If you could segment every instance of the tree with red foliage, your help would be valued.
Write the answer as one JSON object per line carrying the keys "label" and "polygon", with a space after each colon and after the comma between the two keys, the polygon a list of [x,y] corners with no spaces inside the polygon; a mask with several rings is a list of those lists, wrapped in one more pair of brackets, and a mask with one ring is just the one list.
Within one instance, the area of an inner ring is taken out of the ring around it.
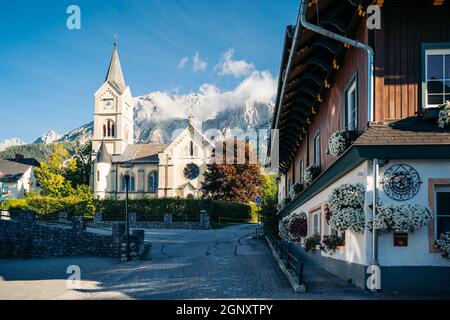
{"label": "tree with red foliage", "polygon": [[[205,196],[208,196],[216,200],[220,200],[229,202],[248,203],[254,200],[260,193],[265,180],[260,171],[256,158],[254,151],[249,144],[241,141],[233,140],[235,141],[227,141],[216,144],[216,148],[212,157],[213,163],[208,165],[204,177],[203,188]],[[230,162],[227,158],[227,147],[231,142],[234,146],[234,161]],[[245,160],[241,158],[243,149],[245,152]]]}

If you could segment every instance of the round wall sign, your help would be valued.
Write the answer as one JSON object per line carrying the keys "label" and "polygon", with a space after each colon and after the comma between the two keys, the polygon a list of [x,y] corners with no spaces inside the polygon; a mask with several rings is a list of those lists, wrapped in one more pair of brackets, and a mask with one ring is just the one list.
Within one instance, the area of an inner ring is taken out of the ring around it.
{"label": "round wall sign", "polygon": [[385,193],[392,199],[399,201],[404,201],[408,200],[412,198],[419,192],[420,186],[422,182],[417,171],[412,167],[408,165],[402,164],[398,164],[390,167],[386,170],[382,182]]}

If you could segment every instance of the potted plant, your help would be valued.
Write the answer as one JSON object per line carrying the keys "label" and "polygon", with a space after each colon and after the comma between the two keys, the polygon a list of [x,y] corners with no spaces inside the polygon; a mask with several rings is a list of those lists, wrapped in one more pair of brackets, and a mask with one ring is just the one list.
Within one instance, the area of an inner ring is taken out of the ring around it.
{"label": "potted plant", "polygon": [[346,150],[348,146],[348,132],[345,130],[341,130],[334,132],[329,139],[329,151],[332,156],[336,158]]}
{"label": "potted plant", "polygon": [[439,106],[438,125],[440,128],[444,128],[448,126],[450,123],[450,103],[448,100],[446,103]]}
{"label": "potted plant", "polygon": [[307,233],[307,217],[305,212],[294,212],[289,215],[288,231],[289,229],[290,240],[295,242],[299,242],[304,238],[306,237]]}
{"label": "potted plant", "polygon": [[292,198],[289,196],[284,198],[284,203],[285,207],[289,205],[292,201]]}
{"label": "potted plant", "polygon": [[304,179],[307,184],[311,184],[314,180],[320,173],[320,166],[313,164],[305,169],[304,178]]}
{"label": "potted plant", "polygon": [[296,183],[293,187],[295,195],[297,196],[303,191],[304,187],[303,183]]}
{"label": "potted plant", "polygon": [[305,238],[303,245],[304,248],[307,252],[313,249],[319,249],[320,247],[320,243],[321,239],[319,234],[315,234],[311,236]]}
{"label": "potted plant", "polygon": [[332,212],[329,222],[333,229],[339,231],[344,231],[347,229],[351,229],[355,232],[363,232],[366,225],[364,212],[365,190],[364,186],[361,184],[351,185],[353,184],[344,184],[339,187],[334,189],[329,196],[329,208]]}
{"label": "potted plant", "polygon": [[346,246],[345,245],[345,239],[336,235],[325,235],[322,240],[322,249],[326,252],[330,254],[334,254],[335,251],[340,247]]}
{"label": "potted plant", "polygon": [[450,258],[450,232],[446,232],[446,233],[440,235],[440,237],[436,242],[436,247],[440,249],[442,252],[442,256],[445,258]]}
{"label": "potted plant", "polygon": [[[375,220],[375,229],[382,232],[413,232],[427,226],[432,217],[432,213],[430,209],[416,204],[386,205],[379,203],[377,207],[377,214]],[[371,232],[373,229],[373,222],[372,220],[367,223],[367,227]]]}

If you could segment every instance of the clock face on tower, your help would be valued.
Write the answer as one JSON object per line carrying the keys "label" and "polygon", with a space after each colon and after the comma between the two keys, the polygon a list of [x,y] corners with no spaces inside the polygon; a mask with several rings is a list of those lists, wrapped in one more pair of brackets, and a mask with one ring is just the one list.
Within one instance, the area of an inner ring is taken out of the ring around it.
{"label": "clock face on tower", "polygon": [[192,163],[191,164],[187,164],[183,171],[184,177],[189,180],[193,180],[197,178],[199,176],[200,170],[198,166],[196,164]]}
{"label": "clock face on tower", "polygon": [[113,99],[105,99],[104,101],[103,99],[104,109],[105,109],[109,110],[113,108]]}

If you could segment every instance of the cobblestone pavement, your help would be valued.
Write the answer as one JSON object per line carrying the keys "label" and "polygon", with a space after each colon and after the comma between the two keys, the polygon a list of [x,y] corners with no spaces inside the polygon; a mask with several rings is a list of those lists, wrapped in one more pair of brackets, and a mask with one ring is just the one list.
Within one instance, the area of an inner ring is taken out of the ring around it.
{"label": "cobblestone pavement", "polygon": [[[151,242],[152,246],[145,260],[126,263],[118,263],[117,259],[99,258],[67,258],[40,260],[0,260],[0,299],[226,299],[245,298],[290,299],[378,299],[384,296],[370,294],[356,288],[324,271],[307,266],[305,270],[306,285],[311,288],[307,294],[294,293],[272,256],[265,240],[254,240],[254,226],[246,225],[238,225],[217,230],[146,230],[146,240]],[[66,281],[67,277],[66,270],[69,265],[78,265],[81,269],[81,288],[76,290],[67,290]]]}

